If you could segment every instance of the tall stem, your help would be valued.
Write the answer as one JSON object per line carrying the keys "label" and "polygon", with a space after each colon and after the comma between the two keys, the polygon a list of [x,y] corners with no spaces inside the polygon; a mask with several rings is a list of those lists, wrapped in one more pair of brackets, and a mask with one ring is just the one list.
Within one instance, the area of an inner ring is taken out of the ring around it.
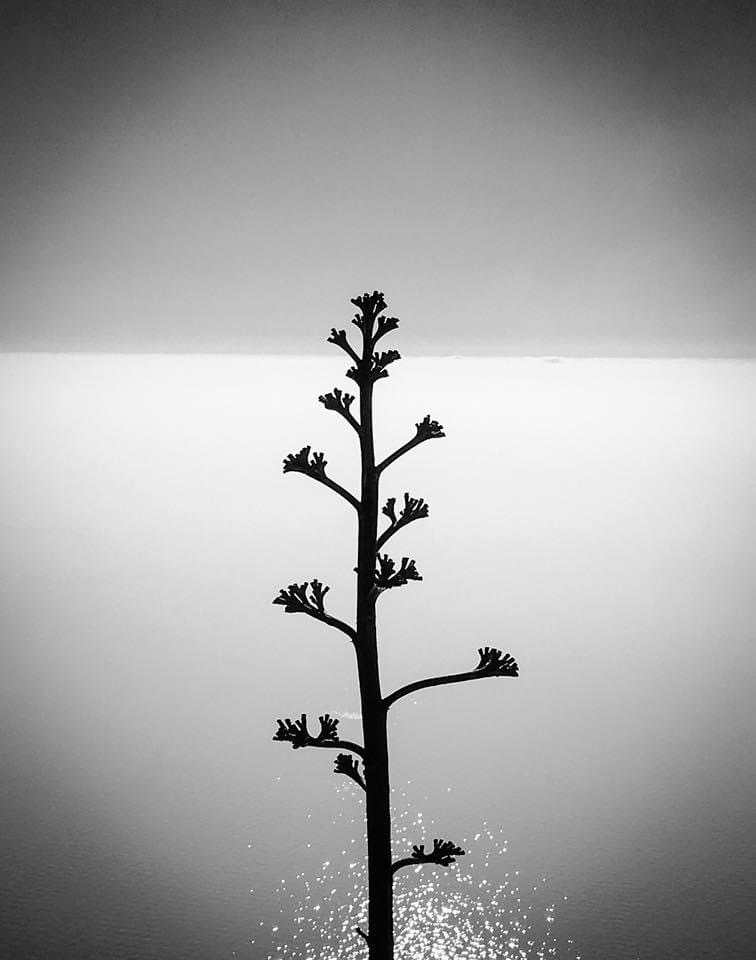
{"label": "tall stem", "polygon": [[360,384],[361,488],[358,535],[358,575],[356,620],[357,640],[356,644],[365,753],[366,809],[368,861],[368,940],[370,960],[393,960],[393,919],[390,793],[387,734],[387,710],[382,701],[378,658],[374,585],[378,514],[378,474],[375,463],[372,400],[373,385],[368,378],[371,329],[363,330],[363,360],[365,374]]}

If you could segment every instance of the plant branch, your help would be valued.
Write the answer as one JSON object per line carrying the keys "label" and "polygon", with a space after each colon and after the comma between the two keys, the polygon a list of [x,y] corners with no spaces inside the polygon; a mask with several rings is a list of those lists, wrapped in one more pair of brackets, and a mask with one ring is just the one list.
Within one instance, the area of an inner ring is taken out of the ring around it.
{"label": "plant branch", "polygon": [[332,627],[344,633],[356,644],[357,633],[351,626],[328,614],[324,608],[324,596],[331,588],[324,586],[318,579],[300,584],[291,584],[286,588],[281,588],[278,596],[273,600],[273,604],[283,605],[286,613],[303,613]]}
{"label": "plant branch", "polygon": [[310,448],[308,444],[295,454],[288,454],[283,461],[283,473],[300,472],[314,479],[338,493],[357,510],[359,510],[359,501],[346,489],[326,475],[325,470],[327,463],[322,452],[315,452],[310,460]]}
{"label": "plant branch", "polygon": [[[399,325],[397,318],[381,316],[386,308],[386,301],[381,291],[375,290],[371,293],[364,293],[359,297],[353,297],[351,301],[360,312],[354,315],[352,322],[362,333],[363,343],[367,343],[370,351],[380,339],[392,330],[396,330]],[[331,331],[332,335],[337,331]]]}
{"label": "plant branch", "polygon": [[362,333],[364,341],[372,346],[374,326],[379,315],[385,310],[387,305],[383,293],[374,290],[372,294],[366,293],[351,299],[351,303],[357,307],[359,311],[351,321]]}
{"label": "plant branch", "polygon": [[336,758],[334,766],[334,772],[346,775],[352,779],[365,791],[367,790],[366,784],[363,775],[360,770],[358,761],[353,757],[348,754],[341,753]]}
{"label": "plant branch", "polygon": [[404,585],[411,580],[422,580],[421,576],[416,569],[414,560],[406,557],[401,558],[400,568],[396,571],[396,562],[386,554],[378,554],[377,559],[377,568],[375,574],[375,590],[379,593],[389,589]]}
{"label": "plant branch", "polygon": [[372,339],[372,345],[374,346],[380,338],[389,332],[398,328],[399,324],[399,320],[394,317],[379,316],[377,319],[377,327]]}
{"label": "plant branch", "polygon": [[519,668],[514,658],[494,648],[479,648],[480,662],[475,669],[461,673],[424,679],[409,684],[398,689],[384,699],[383,703],[387,709],[400,698],[424,688],[493,676],[514,677],[519,676]]}
{"label": "plant branch", "polygon": [[443,428],[437,421],[430,419],[430,415],[427,415],[421,422],[416,424],[416,433],[414,437],[396,450],[377,465],[376,469],[379,474],[387,467],[406,452],[423,442],[430,439],[444,437],[445,435]]}
{"label": "plant branch", "polygon": [[360,425],[350,410],[351,405],[355,397],[348,393],[344,393],[338,388],[334,388],[332,392],[319,396],[319,402],[323,403],[326,409],[334,410],[340,414],[353,428],[360,435]]}
{"label": "plant branch", "polygon": [[346,376],[354,380],[361,385],[365,383],[373,383],[379,379],[390,376],[386,367],[402,357],[396,349],[380,353],[375,353],[369,358],[362,360],[346,372]]}
{"label": "plant branch", "polygon": [[348,342],[346,330],[337,330],[332,327],[330,335],[327,339],[327,342],[333,343],[339,346],[356,363],[360,363],[360,357]]}
{"label": "plant branch", "polygon": [[291,742],[293,749],[308,747],[316,747],[335,748],[354,752],[364,759],[365,752],[363,747],[351,741],[337,739],[338,719],[326,714],[319,717],[320,731],[315,738],[310,734],[307,724],[307,717],[304,712],[299,719],[294,721],[289,718],[277,720],[278,728],[273,736],[273,741]]}
{"label": "plant branch", "polygon": [[456,857],[465,855],[465,851],[450,841],[444,841],[434,837],[432,851],[425,853],[424,845],[414,846],[411,857],[401,859],[392,863],[392,874],[396,872],[403,867],[427,863],[435,864],[447,867],[454,863]]}
{"label": "plant branch", "polygon": [[387,306],[383,293],[375,290],[372,294],[366,293],[350,300],[359,309],[360,313],[355,315],[352,321],[362,332],[372,349],[380,338],[389,332],[398,328],[399,320],[395,317],[388,317],[380,315],[386,310]]}
{"label": "plant branch", "polygon": [[389,498],[381,511],[389,518],[390,524],[377,540],[376,545],[377,552],[386,543],[391,536],[404,526],[415,520],[427,517],[429,513],[429,508],[422,498],[413,498],[406,492],[404,498],[404,505],[397,517],[395,507],[395,498]]}

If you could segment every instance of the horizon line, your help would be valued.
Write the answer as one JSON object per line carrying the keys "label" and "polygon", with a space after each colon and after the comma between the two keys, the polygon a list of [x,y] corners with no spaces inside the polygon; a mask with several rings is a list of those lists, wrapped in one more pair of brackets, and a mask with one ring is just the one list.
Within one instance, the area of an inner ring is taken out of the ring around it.
{"label": "horizon line", "polygon": [[[756,352],[745,354],[652,354],[648,353],[628,354],[607,353],[603,354],[564,354],[546,353],[542,354],[468,353],[427,353],[402,355],[402,360],[534,360],[554,363],[579,360],[621,360],[698,361],[740,361],[747,362],[756,360]],[[237,358],[306,359],[333,358],[333,354],[322,352],[253,352],[233,350],[113,350],[96,349],[82,350],[57,350],[41,349],[9,350],[0,348],[0,357],[164,357],[214,357]]]}

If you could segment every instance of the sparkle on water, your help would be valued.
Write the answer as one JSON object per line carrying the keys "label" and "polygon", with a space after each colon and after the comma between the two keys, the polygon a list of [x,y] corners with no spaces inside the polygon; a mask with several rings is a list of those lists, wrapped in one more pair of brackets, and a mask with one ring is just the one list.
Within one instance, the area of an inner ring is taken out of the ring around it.
{"label": "sparkle on water", "polygon": [[[571,939],[559,940],[554,930],[557,908],[555,902],[538,905],[539,886],[520,889],[517,870],[503,874],[503,882],[489,880],[489,860],[499,864],[507,851],[507,841],[485,824],[472,838],[458,841],[467,854],[447,869],[431,865],[405,868],[396,874],[394,890],[395,957],[408,960],[581,960]],[[258,940],[266,938],[270,947],[265,960],[365,960],[368,948],[354,928],[367,929],[367,858],[348,847],[356,841],[345,838],[345,847],[323,863],[317,876],[297,874],[292,881],[281,880],[277,888],[281,920],[258,933]],[[404,856],[414,842],[430,842],[433,836],[443,836],[418,812],[411,813],[406,791],[394,789],[393,836],[395,856]],[[348,785],[340,784],[337,791],[357,815],[339,812],[334,820],[350,823],[353,838],[364,825],[364,798]],[[284,940],[280,927],[290,932]]]}

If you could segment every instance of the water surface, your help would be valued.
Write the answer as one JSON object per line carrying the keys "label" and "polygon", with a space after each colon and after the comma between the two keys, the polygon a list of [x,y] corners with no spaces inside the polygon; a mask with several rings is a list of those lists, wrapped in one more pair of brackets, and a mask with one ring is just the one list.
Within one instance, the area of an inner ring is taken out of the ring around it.
{"label": "water surface", "polygon": [[[341,717],[345,734],[359,736],[352,652],[342,636],[271,605],[279,586],[317,576],[331,585],[331,610],[347,619],[353,614],[354,517],[343,501],[305,477],[281,475],[282,457],[308,443],[325,451],[333,476],[354,489],[359,465],[352,432],[317,403],[317,395],[344,382],[340,358],[8,355],[0,361],[2,577],[2,927],[14,958],[261,958],[274,923],[283,944],[297,931],[279,886],[342,867],[360,846],[359,814],[322,751],[296,751],[270,741],[277,717],[328,711]],[[752,955],[754,879],[754,561],[756,381],[753,362],[448,359],[403,361],[377,389],[378,444],[387,452],[407,439],[426,412],[444,423],[448,438],[418,448],[386,472],[383,493],[426,497],[432,515],[398,534],[391,551],[414,557],[424,579],[380,599],[384,687],[475,665],[478,645],[500,646],[518,657],[522,677],[424,691],[392,709],[392,774],[404,811],[422,812],[429,833],[472,842],[484,823],[508,844],[500,857],[482,832],[477,851],[494,885],[515,869],[538,917],[553,901],[562,957],[569,937],[584,960],[738,960]]]}

